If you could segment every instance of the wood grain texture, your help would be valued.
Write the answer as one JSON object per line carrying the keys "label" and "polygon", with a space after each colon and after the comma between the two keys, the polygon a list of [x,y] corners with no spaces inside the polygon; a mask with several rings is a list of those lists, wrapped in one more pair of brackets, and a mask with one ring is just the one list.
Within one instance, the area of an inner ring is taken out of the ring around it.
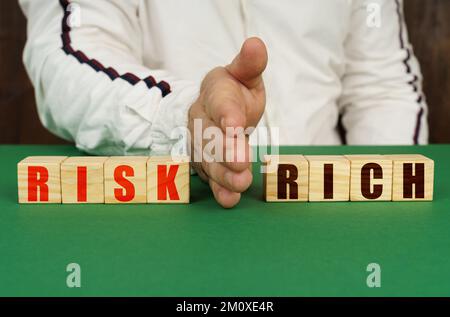
{"label": "wood grain texture", "polygon": [[[186,204],[190,202],[190,168],[189,157],[178,157],[175,161],[169,156],[157,156],[153,157],[150,157],[147,163],[147,203],[184,203]],[[164,180],[164,179],[168,180],[172,170],[175,176],[174,181],[174,187],[170,186],[172,183]],[[158,169],[162,168],[160,171],[164,175],[162,180],[160,179]],[[159,195],[162,195],[163,199],[159,198]]]}
{"label": "wood grain texture", "polygon": [[[133,156],[126,157],[111,157],[105,161],[104,166],[105,190],[105,203],[110,204],[120,204],[125,203],[129,204],[146,203],[147,199],[146,186],[146,163],[149,157]],[[117,177],[120,177],[122,184],[118,184]],[[116,191],[120,195],[115,195]],[[120,167],[120,171],[116,168]],[[122,196],[122,199],[117,198]]]}
{"label": "wood grain texture", "polygon": [[[67,204],[104,203],[104,162],[109,158],[105,157],[98,157],[87,156],[83,157],[71,157],[65,160],[61,165],[61,181],[62,203]],[[79,168],[86,169],[83,173],[86,186],[83,190],[84,194],[83,196],[78,189],[78,181],[83,182],[79,177]]]}
{"label": "wood grain texture", "polygon": [[346,157],[350,162],[351,166],[350,187],[350,201],[388,201],[392,200],[392,160],[386,158],[381,155],[346,155]]}
{"label": "wood grain texture", "polygon": [[[60,169],[61,163],[68,157],[62,156],[35,156],[31,157],[28,157],[21,161],[17,164],[18,186],[18,193],[19,203],[35,203],[39,204],[46,203],[61,203],[61,178]],[[43,186],[35,186],[34,189],[29,188],[30,183],[29,179],[30,175],[29,174],[30,168],[34,169],[38,168],[40,172],[36,172],[36,176],[35,178],[41,185],[46,184]],[[48,195],[46,200],[43,190],[44,186],[48,191]],[[33,199],[30,195],[36,197]]]}
{"label": "wood grain texture", "polygon": [[309,201],[313,202],[328,201],[349,201],[350,197],[350,162],[345,156],[331,156],[321,155],[319,156],[305,156],[309,163]]}
{"label": "wood grain texture", "polygon": [[422,155],[387,155],[386,158],[393,160],[393,185],[392,189],[393,201],[433,201],[434,183],[434,162],[433,160]]}
{"label": "wood grain texture", "polygon": [[264,197],[267,202],[304,202],[308,201],[309,185],[309,168],[308,162],[304,156],[300,155],[282,155],[278,156],[274,155],[266,155],[263,164],[264,171],[263,176]]}

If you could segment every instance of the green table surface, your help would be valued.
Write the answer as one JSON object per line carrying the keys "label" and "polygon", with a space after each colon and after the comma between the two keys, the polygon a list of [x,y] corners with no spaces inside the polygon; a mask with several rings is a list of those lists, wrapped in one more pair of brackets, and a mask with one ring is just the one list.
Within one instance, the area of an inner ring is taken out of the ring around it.
{"label": "green table surface", "polygon": [[[81,155],[73,146],[11,146],[3,145],[0,149],[0,296],[306,296],[450,296],[450,146],[445,145],[420,147],[288,147],[280,149],[283,154],[377,154],[421,153],[435,160],[435,201],[429,202],[265,203],[262,199],[262,179],[258,168],[254,168],[254,184],[244,195],[239,205],[231,210],[222,209],[215,202],[207,186],[194,176],[191,183],[191,205],[18,205],[17,200],[16,164],[23,158],[32,155]],[[81,288],[68,288],[66,284],[66,266],[73,261],[81,266]],[[369,288],[366,283],[368,264],[373,262],[381,265],[381,288]]]}

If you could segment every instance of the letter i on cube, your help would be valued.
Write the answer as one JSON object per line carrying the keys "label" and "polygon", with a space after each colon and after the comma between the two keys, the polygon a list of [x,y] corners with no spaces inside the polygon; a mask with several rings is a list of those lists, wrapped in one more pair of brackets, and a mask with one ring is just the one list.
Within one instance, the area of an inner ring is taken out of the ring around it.
{"label": "letter i on cube", "polygon": [[80,204],[91,203],[105,203],[104,192],[104,164],[108,157],[99,157],[93,156],[91,157],[71,157],[62,162],[61,167],[61,179],[62,201],[64,203]]}

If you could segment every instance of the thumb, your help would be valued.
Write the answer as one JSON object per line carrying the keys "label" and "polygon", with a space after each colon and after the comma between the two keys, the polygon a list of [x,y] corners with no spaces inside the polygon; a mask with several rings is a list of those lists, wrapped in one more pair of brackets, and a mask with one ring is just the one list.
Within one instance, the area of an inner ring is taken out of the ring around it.
{"label": "thumb", "polygon": [[254,37],[255,38],[250,38],[245,41],[239,53],[232,62],[231,64],[226,67],[230,74],[238,80],[249,89],[258,88],[262,83],[262,74],[267,66],[268,58],[267,50],[265,44],[261,39]]}

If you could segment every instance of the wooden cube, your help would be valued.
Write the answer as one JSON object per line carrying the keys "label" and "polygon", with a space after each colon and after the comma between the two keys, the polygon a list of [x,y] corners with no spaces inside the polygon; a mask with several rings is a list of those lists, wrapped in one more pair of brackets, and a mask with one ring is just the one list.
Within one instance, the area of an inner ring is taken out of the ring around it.
{"label": "wooden cube", "polygon": [[80,203],[104,203],[104,162],[109,158],[105,157],[96,157],[86,156],[84,157],[70,157],[63,162],[61,166],[61,176],[62,202],[75,204]]}
{"label": "wooden cube", "polygon": [[305,156],[309,163],[309,201],[315,202],[322,201],[349,201],[350,197],[350,162],[345,156]]}
{"label": "wooden cube", "polygon": [[118,156],[114,157],[111,157],[105,161],[104,165],[105,191],[105,203],[110,204],[126,204],[146,203],[147,199],[146,190],[146,163],[149,157],[139,156]]}
{"label": "wooden cube", "polygon": [[433,160],[422,155],[388,155],[387,157],[393,161],[393,201],[433,201],[434,179],[434,162]]}
{"label": "wooden cube", "polygon": [[265,201],[270,202],[291,202],[308,201],[309,172],[308,167],[308,162],[304,156],[300,155],[266,155],[263,164],[264,172],[263,181]]}
{"label": "wooden cube", "polygon": [[388,201],[392,200],[392,160],[389,159],[381,155],[347,155],[346,158],[349,159],[351,166],[350,193],[350,201]]}
{"label": "wooden cube", "polygon": [[61,203],[61,183],[60,164],[68,157],[64,156],[36,156],[32,157],[28,157],[18,163],[18,193],[19,203]]}
{"label": "wooden cube", "polygon": [[147,162],[147,203],[189,203],[190,199],[190,168],[189,157],[178,157],[173,159],[169,156],[155,156],[149,158]]}

